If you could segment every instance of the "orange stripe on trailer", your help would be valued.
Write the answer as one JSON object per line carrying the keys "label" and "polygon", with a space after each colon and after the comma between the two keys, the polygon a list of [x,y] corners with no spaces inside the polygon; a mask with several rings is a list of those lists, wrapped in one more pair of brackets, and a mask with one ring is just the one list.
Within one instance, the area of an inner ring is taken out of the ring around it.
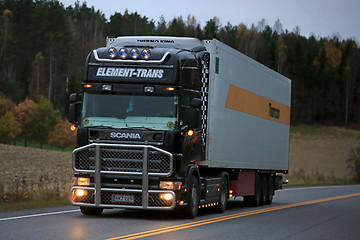
{"label": "orange stripe on trailer", "polygon": [[226,102],[225,107],[231,109],[242,112],[248,114],[277,122],[288,125],[290,125],[290,107],[248,91],[230,84],[229,88]]}

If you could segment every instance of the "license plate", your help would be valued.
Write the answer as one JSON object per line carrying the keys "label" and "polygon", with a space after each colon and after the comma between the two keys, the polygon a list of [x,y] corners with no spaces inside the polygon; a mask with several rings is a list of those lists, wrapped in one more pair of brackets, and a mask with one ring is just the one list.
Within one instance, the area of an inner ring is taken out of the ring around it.
{"label": "license plate", "polygon": [[112,202],[115,203],[133,203],[135,202],[134,195],[127,195],[113,194],[112,197]]}

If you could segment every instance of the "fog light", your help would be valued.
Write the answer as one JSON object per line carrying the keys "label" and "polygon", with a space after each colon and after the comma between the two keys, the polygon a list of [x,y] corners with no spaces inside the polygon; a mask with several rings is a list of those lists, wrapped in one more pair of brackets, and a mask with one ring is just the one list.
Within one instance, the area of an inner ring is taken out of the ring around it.
{"label": "fog light", "polygon": [[83,197],[87,195],[87,191],[82,189],[78,189],[74,191],[74,195],[77,197]]}
{"label": "fog light", "polygon": [[164,200],[169,201],[173,199],[173,195],[170,193],[164,193],[159,195],[160,199]]}

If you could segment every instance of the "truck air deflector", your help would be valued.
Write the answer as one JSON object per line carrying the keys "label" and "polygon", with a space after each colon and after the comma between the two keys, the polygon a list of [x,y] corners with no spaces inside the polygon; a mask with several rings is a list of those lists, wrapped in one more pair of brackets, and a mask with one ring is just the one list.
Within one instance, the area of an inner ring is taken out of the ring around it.
{"label": "truck air deflector", "polygon": [[97,50],[93,50],[94,58],[95,56],[96,61],[103,62],[112,63],[116,62],[117,63],[137,63],[154,64],[163,64],[167,58],[167,57],[171,55],[171,53],[170,52],[166,52],[160,60],[135,60],[125,59],[127,60],[121,59],[107,59],[99,58],[99,56],[97,52]]}

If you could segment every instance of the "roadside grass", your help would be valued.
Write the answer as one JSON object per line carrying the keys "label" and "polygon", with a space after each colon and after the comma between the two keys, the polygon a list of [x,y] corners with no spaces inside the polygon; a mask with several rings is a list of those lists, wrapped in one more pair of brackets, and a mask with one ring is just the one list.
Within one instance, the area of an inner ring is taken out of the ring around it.
{"label": "roadside grass", "polygon": [[73,176],[71,157],[72,153],[34,148],[0,144],[0,211],[4,211],[7,209],[20,209],[29,208],[35,206],[45,206],[44,202],[50,202],[51,204],[68,201],[70,189],[72,185],[72,174]]}
{"label": "roadside grass", "polygon": [[[40,145],[36,143],[28,143],[28,147],[23,147],[24,142],[17,142],[18,146],[0,144],[0,211],[7,211],[64,205],[69,204],[69,194],[72,184],[72,175],[73,177],[71,149],[63,151],[44,144],[41,150]],[[346,161],[352,148],[360,145],[360,132],[358,131],[333,127],[324,127],[302,125],[291,128],[289,170],[289,174],[283,177],[289,179],[288,187],[293,186],[354,184],[348,171]]]}
{"label": "roadside grass", "polygon": [[305,125],[300,125],[291,128],[290,147],[289,174],[284,176],[290,180],[288,186],[311,185],[326,185],[353,184],[355,183],[352,178],[348,168],[347,161],[350,151],[354,148],[360,145],[360,131],[336,127],[313,126]]}
{"label": "roadside grass", "polygon": [[[64,149],[59,148],[45,143],[43,145],[42,143],[42,148],[41,147],[40,143],[32,141],[27,141],[26,146],[32,148],[37,148],[42,149],[56,151],[69,152],[71,153],[72,152],[74,148],[70,148],[68,147]],[[18,140],[17,139],[14,145],[17,146],[25,146],[25,141],[22,139]]]}
{"label": "roadside grass", "polygon": [[343,185],[356,184],[356,183],[353,178],[347,176],[341,177],[335,177],[333,174],[329,173],[331,174],[326,173],[324,174],[318,171],[312,172],[307,172],[302,168],[298,169],[292,169],[289,174],[284,176],[284,178],[289,180],[289,184],[283,186],[286,186],[284,187],[297,186],[308,186],[329,185]]}
{"label": "roadside grass", "polygon": [[295,126],[291,127],[291,136],[294,137],[299,135],[303,137],[304,138],[320,138],[324,137],[326,138],[331,137],[350,138],[354,138],[358,140],[360,145],[360,133],[358,130],[348,129],[337,127],[326,126],[314,125],[308,125],[302,124]]}

